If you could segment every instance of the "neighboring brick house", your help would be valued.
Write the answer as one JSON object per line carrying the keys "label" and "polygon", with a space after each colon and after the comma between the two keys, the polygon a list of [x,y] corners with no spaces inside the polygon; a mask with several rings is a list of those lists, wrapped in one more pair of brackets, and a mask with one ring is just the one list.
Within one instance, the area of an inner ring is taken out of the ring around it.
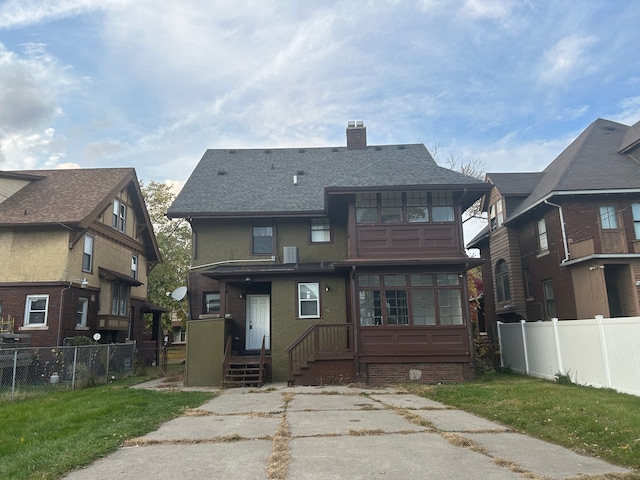
{"label": "neighboring brick house", "polygon": [[158,327],[161,309],[147,303],[147,275],[153,265],[162,261],[134,168],[129,168],[10,171],[0,171],[0,310],[7,329],[12,328],[15,334],[29,335],[32,346],[62,345],[66,339],[77,336],[92,336],[97,332],[101,334],[101,342],[119,342],[128,339],[143,340],[144,314],[151,313]]}
{"label": "neighboring brick house", "polygon": [[640,286],[640,121],[631,127],[599,118],[576,138],[544,171],[535,173],[488,173],[486,178],[494,187],[483,199],[483,208],[488,214],[490,224],[469,243],[469,247],[480,248],[482,257],[487,261],[483,267],[485,314],[490,331],[495,337],[495,322],[548,320],[554,317],[562,319],[585,319],[600,315],[607,317],[640,316],[639,290]]}
{"label": "neighboring brick house", "polygon": [[[394,381],[450,382],[473,378],[473,354],[465,271],[481,262],[466,255],[463,245],[461,213],[489,190],[490,184],[437,165],[423,144],[368,146],[364,124],[349,122],[346,147],[218,150],[207,150],[168,212],[170,218],[188,218],[193,230],[193,254],[189,285],[191,321],[213,317],[228,318],[225,332],[235,356],[259,353],[264,338],[272,380],[301,384],[313,384],[337,381],[361,381],[373,384]],[[187,346],[192,341],[187,327]]]}

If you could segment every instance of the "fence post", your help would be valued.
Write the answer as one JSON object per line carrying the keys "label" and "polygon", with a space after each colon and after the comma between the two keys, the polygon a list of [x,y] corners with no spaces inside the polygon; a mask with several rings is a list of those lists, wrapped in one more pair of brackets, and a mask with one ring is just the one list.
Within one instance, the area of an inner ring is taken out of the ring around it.
{"label": "fence post", "polygon": [[603,323],[603,315],[596,315],[596,320],[598,328],[599,338],[601,347],[601,351],[605,376],[605,387],[611,388],[611,384],[609,362]]}
{"label": "fence post", "polygon": [[72,380],[72,390],[75,390],[75,380],[76,374],[77,358],[77,354],[78,348],[79,347],[75,346],[74,351],[73,367]]}
{"label": "fence post", "polygon": [[17,372],[17,354],[18,352],[17,347],[14,351],[13,371],[12,384],[11,398],[12,402],[14,400],[15,392],[15,387]]}
{"label": "fence post", "polygon": [[523,345],[523,349],[525,364],[525,371],[526,375],[529,375],[529,371],[528,354],[527,348],[526,335],[525,326],[526,320],[522,319],[521,321],[520,319],[521,328],[521,332]]}
{"label": "fence post", "polygon": [[106,367],[106,381],[108,384],[109,380],[109,371],[110,351],[110,344],[107,344]]}
{"label": "fence post", "polygon": [[502,344],[501,329],[501,325],[504,323],[500,321],[497,321],[498,335],[498,340],[500,355],[500,362],[501,368],[504,368],[504,360]]}
{"label": "fence post", "polygon": [[553,327],[554,337],[556,352],[558,366],[558,370],[560,374],[565,374],[564,368],[563,366],[561,350],[559,338],[558,322],[558,318],[552,318],[552,323]]}

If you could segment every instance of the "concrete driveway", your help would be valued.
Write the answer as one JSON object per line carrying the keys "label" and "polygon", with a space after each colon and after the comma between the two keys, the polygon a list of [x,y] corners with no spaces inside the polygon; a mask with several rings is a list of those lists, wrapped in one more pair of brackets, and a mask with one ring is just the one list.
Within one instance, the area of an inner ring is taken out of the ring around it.
{"label": "concrete driveway", "polygon": [[[141,438],[133,440],[113,454],[65,477],[70,480],[135,479],[292,479],[296,480],[361,479],[560,479],[625,473],[630,471],[512,431],[501,425],[417,396],[387,388],[383,389],[339,387],[287,387],[283,385],[268,385],[260,389],[223,389],[219,396]],[[140,388],[164,388],[157,381]]]}

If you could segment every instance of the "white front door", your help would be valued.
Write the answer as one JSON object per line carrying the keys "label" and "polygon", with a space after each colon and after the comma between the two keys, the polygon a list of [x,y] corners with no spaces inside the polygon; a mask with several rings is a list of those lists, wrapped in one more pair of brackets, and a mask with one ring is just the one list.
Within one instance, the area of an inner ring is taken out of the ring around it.
{"label": "white front door", "polygon": [[265,349],[270,349],[270,295],[247,295],[246,300],[246,350],[257,350],[261,349],[263,336],[265,339]]}

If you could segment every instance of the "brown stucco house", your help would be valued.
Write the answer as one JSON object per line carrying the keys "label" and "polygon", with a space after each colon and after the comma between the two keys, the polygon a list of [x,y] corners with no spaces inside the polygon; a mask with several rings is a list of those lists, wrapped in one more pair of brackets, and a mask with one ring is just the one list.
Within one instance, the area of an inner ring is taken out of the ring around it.
{"label": "brown stucco house", "polygon": [[[465,255],[460,214],[490,189],[490,184],[437,165],[423,144],[368,146],[365,125],[351,121],[346,129],[347,147],[207,150],[168,212],[170,218],[188,218],[193,230],[193,254],[189,285],[190,320],[187,326],[187,380],[189,376],[191,345],[195,342],[218,358],[227,352],[223,379],[226,384],[243,383],[247,379],[232,366],[249,369],[249,357],[263,353],[272,381],[287,381],[293,385],[359,381],[373,384],[396,381],[451,382],[473,377],[473,354],[465,271],[481,262]],[[192,334],[191,326],[210,317],[224,320],[212,343]],[[215,371],[212,382],[219,378]]]}
{"label": "brown stucco house", "polygon": [[20,339],[28,339],[33,347],[63,345],[71,337],[101,335],[100,342],[143,341],[144,315],[150,313],[158,328],[161,310],[147,302],[147,274],[161,258],[134,168],[91,169],[0,171],[0,306],[5,334],[10,330]]}
{"label": "brown stucco house", "polygon": [[528,173],[488,173],[486,178],[494,187],[483,199],[483,210],[488,213],[489,225],[469,243],[469,247],[479,248],[487,261],[483,267],[484,295],[484,309],[488,332],[495,338],[495,321],[507,322],[524,320],[585,319],[600,315],[607,317],[640,316],[640,122],[630,126],[598,118],[587,128],[542,172]]}

